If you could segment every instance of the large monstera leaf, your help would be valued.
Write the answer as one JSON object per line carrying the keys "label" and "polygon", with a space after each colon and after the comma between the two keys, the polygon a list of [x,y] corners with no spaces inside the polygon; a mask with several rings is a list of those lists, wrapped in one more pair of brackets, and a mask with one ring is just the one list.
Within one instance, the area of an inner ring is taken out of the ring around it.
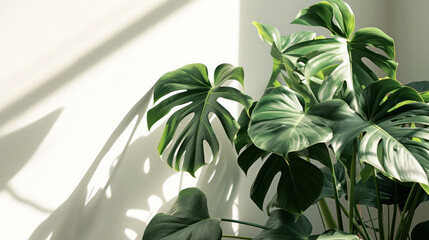
{"label": "large monstera leaf", "polygon": [[[334,134],[330,142],[337,156],[341,155],[345,148],[359,137],[357,158],[361,161],[370,164],[388,177],[391,177],[403,182],[416,182],[422,184],[423,188],[428,189],[429,179],[429,127],[429,105],[425,104],[418,92],[411,88],[405,87],[395,80],[387,79],[374,82],[363,90],[359,105],[360,113],[355,112],[344,102],[340,100],[333,100],[319,104],[321,110],[316,114],[331,120],[331,128]],[[331,109],[326,111],[327,107]]]}
{"label": "large monstera leaf", "polygon": [[353,109],[357,110],[357,99],[361,92],[362,86],[366,86],[379,79],[372,69],[362,60],[366,59],[383,71],[388,78],[396,78],[396,70],[398,64],[394,61],[395,55],[394,44],[393,39],[379,29],[373,27],[360,29],[356,33],[352,34],[354,29],[354,17],[353,13],[348,5],[340,0],[323,1],[301,11],[292,23],[301,24],[311,26],[321,26],[326,28],[333,34],[333,38],[323,39],[317,39],[297,44],[289,48],[283,53],[283,57],[289,61],[293,62],[306,55],[309,59],[305,64],[304,71],[305,78],[309,79],[330,66],[336,67],[334,71],[328,76],[318,90],[317,96],[320,101],[325,101],[334,98],[340,98],[346,101]]}
{"label": "large monstera leaf", "polygon": [[272,212],[265,226],[267,229],[263,231],[253,239],[256,240],[282,240],[286,239],[291,240],[320,240],[324,239],[329,240],[359,240],[358,236],[345,233],[338,230],[330,230],[323,233],[319,235],[310,235],[312,231],[312,226],[308,219],[303,215],[297,215],[281,210],[277,210]]}
{"label": "large monstera leaf", "polygon": [[197,188],[189,188],[181,191],[176,201],[167,214],[159,213],[149,223],[144,233],[143,240],[151,240],[155,239],[164,240],[175,240],[179,239],[196,240],[204,239],[211,240],[219,240],[222,236],[222,232],[219,218],[210,218],[207,207],[207,200],[204,194]]}
{"label": "large monstera leaf", "polygon": [[[158,148],[159,153],[162,154],[173,138],[179,125],[185,117],[192,115],[192,117],[177,137],[168,155],[166,160],[169,165],[177,170],[188,171],[192,176],[197,169],[205,164],[204,150],[203,143],[207,142],[211,149],[215,158],[219,150],[219,144],[209,118],[210,113],[215,114],[220,121],[229,139],[232,141],[239,127],[237,123],[227,109],[217,101],[222,98],[238,102],[248,109],[252,103],[251,98],[235,88],[222,85],[229,80],[236,80],[243,86],[243,69],[240,67],[234,67],[228,64],[219,65],[216,69],[214,75],[214,85],[209,81],[206,66],[199,64],[191,64],[171,72],[167,73],[161,77],[155,85],[154,94],[154,101],[158,103],[147,113],[148,125],[150,129],[155,123],[166,115],[175,107],[181,107],[177,111],[173,113],[167,122],[161,139]],[[158,101],[166,97],[163,101]]]}
{"label": "large monstera leaf", "polygon": [[332,132],[325,122],[323,118],[312,114],[312,110],[305,111],[305,101],[301,96],[287,87],[276,87],[260,99],[253,112],[251,122],[249,129],[249,135],[254,144],[261,149],[281,155],[286,158],[288,153],[302,150],[318,143],[323,143],[329,141],[332,136]]}

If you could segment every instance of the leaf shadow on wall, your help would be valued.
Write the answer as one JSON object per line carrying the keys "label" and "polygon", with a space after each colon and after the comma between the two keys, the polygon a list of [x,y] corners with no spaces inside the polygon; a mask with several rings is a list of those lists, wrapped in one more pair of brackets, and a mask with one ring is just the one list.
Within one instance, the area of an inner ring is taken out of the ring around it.
{"label": "leaf shadow on wall", "polygon": [[[140,137],[131,144],[132,136],[140,122],[152,95],[152,89],[130,111],[113,133],[81,181],[68,199],[47,218],[33,233],[29,240],[48,239],[52,240],[59,239],[63,240],[72,239],[135,239],[142,236],[147,222],[157,211],[164,212],[171,206],[173,199],[167,196],[173,191],[176,196],[180,188],[177,179],[177,172],[169,168],[159,157],[156,145],[162,133],[161,127],[154,130],[148,136]],[[231,168],[231,164],[236,165],[234,154],[231,154],[232,146],[228,146],[231,151],[223,151],[217,164],[213,163],[202,170],[201,178],[197,181],[197,186],[207,193],[209,200],[209,209],[214,209],[211,216],[220,217],[231,217],[232,209],[224,206],[232,206],[237,190],[240,175],[237,166]],[[137,120],[133,131],[123,151],[117,159],[109,160],[104,157],[137,115]],[[88,188],[94,176],[100,173],[99,171],[106,171],[109,179],[88,192]],[[225,231],[232,232],[231,226],[226,226]],[[108,167],[103,170],[102,166],[107,164]],[[220,141],[225,142],[226,136]]]}
{"label": "leaf shadow on wall", "polygon": [[7,186],[8,182],[25,166],[37,150],[55,123],[63,109],[59,109],[52,112],[38,120],[14,132],[0,138],[0,167],[0,191],[5,189],[17,200],[33,207],[43,212],[50,212],[50,210],[38,205],[30,200],[20,196],[11,188]]}

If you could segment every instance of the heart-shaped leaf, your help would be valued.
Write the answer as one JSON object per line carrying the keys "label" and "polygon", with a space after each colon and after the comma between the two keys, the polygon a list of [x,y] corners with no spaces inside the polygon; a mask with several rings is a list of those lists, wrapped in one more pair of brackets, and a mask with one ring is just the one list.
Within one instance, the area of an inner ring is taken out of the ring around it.
{"label": "heart-shaped leaf", "polygon": [[[197,169],[205,164],[204,150],[203,143],[207,142],[211,149],[215,158],[219,150],[219,144],[209,119],[209,114],[212,113],[216,115],[220,121],[229,139],[232,141],[239,127],[237,123],[229,112],[218,100],[222,98],[232,100],[240,103],[247,109],[251,106],[252,102],[251,98],[240,91],[232,87],[222,86],[227,80],[235,80],[243,85],[243,69],[240,67],[234,67],[228,64],[223,64],[218,66],[215,71],[213,86],[208,79],[207,72],[207,68],[201,64],[191,64],[166,74],[161,77],[155,85],[154,94],[154,101],[158,102],[147,114],[148,123],[149,129],[155,123],[170,112],[175,107],[180,107],[180,109],[176,110],[167,121],[163,134],[158,147],[159,152],[161,155],[172,140],[179,125],[185,117],[192,115],[192,117],[178,136],[169,153],[166,160],[169,165],[177,170],[188,171],[192,176]],[[168,97],[160,102],[157,101],[166,96]]]}
{"label": "heart-shaped leaf", "polygon": [[222,236],[222,231],[220,227],[220,219],[216,218],[210,218],[207,207],[207,200],[204,194],[197,188],[189,188],[181,191],[177,199],[167,214],[159,213],[149,223],[143,236],[143,240],[151,240],[155,239],[164,240],[175,240],[179,239],[196,240],[204,239],[211,240],[220,240]]}
{"label": "heart-shaped leaf", "polygon": [[306,112],[304,99],[298,94],[287,87],[277,87],[260,99],[253,112],[251,122],[249,129],[249,135],[253,142],[258,148],[281,155],[286,158],[288,153],[302,150],[316,144],[329,141],[332,136],[332,132],[325,122],[324,119],[312,114],[311,109]]}

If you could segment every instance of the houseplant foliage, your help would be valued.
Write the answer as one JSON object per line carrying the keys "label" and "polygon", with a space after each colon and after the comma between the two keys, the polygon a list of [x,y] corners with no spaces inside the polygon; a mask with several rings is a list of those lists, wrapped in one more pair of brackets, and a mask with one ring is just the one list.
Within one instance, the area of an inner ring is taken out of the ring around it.
{"label": "houseplant foliage", "polygon": [[[364,28],[355,31],[355,17],[349,6],[341,0],[325,0],[302,10],[291,23],[326,28],[332,37],[317,36],[314,32],[304,31],[284,36],[274,27],[266,24],[254,22],[260,37],[270,46],[273,59],[273,69],[264,94],[257,102],[238,89],[226,85],[226,81],[235,81],[243,85],[244,78],[243,69],[226,64],[219,65],[215,70],[213,83],[209,81],[206,67],[201,64],[191,64],[166,74],[155,84],[154,95],[155,106],[147,113],[149,128],[171,112],[158,147],[160,155],[168,148],[167,163],[174,168],[194,175],[195,171],[207,163],[203,143],[207,143],[215,157],[219,151],[219,144],[209,118],[212,113],[219,119],[227,136],[239,154],[237,161],[244,174],[257,161],[263,161],[250,191],[250,197],[259,208],[267,212],[269,219],[264,226],[238,220],[209,217],[204,193],[194,188],[182,190],[169,213],[156,215],[146,229],[143,239],[219,239],[223,238],[262,239],[406,239],[410,236],[413,240],[425,235],[428,220],[411,229],[411,222],[419,204],[429,199],[429,127],[428,82],[417,82],[404,87],[396,78],[394,40],[378,28]],[[220,221],[235,222],[261,228],[260,234],[252,237],[222,235]],[[326,232],[311,236],[311,224],[302,213],[313,204],[318,205]],[[239,103],[245,108],[237,121],[227,110],[219,101],[222,97]],[[279,172],[281,176],[272,200],[264,202],[274,178]],[[366,208],[377,212],[376,220],[362,218],[361,211]],[[334,199],[336,209],[328,209],[325,198]],[[331,210],[335,210],[336,217],[332,217]],[[180,123],[186,126],[178,131]],[[387,219],[383,212],[389,210]],[[375,72],[383,73],[380,77]]]}

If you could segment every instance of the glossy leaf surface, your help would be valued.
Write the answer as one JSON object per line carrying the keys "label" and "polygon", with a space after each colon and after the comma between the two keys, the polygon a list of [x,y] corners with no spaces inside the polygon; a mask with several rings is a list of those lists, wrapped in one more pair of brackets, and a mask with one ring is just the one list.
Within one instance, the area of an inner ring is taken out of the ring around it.
{"label": "glossy leaf surface", "polygon": [[292,23],[301,24],[311,26],[321,26],[326,28],[333,34],[333,38],[325,39],[317,39],[298,44],[290,48],[283,53],[283,57],[292,62],[296,61],[303,56],[308,56],[309,60],[306,63],[304,73],[306,79],[310,79],[321,71],[329,66],[337,66],[325,80],[318,90],[317,96],[320,101],[325,101],[334,98],[340,98],[346,101],[353,109],[357,109],[357,98],[360,94],[362,86],[366,86],[379,78],[364,60],[369,60],[374,65],[384,72],[389,78],[396,78],[396,72],[397,64],[394,60],[395,56],[394,44],[393,39],[377,28],[362,28],[352,35],[354,28],[354,16],[349,6],[341,0],[329,0],[320,2],[301,11]]}
{"label": "glossy leaf surface", "polygon": [[258,148],[281,155],[287,158],[288,153],[305,149],[315,144],[329,141],[332,136],[331,129],[325,124],[324,119],[312,114],[311,109],[305,113],[305,103],[303,98],[298,94],[286,87],[277,87],[260,99],[253,112],[251,122],[249,129],[249,135],[253,142]]}
{"label": "glossy leaf surface", "polygon": [[[234,67],[228,64],[223,64],[218,66],[215,71],[214,78],[214,84],[210,83],[207,74],[207,70],[205,66],[201,64],[191,64],[166,74],[159,79],[155,86],[154,93],[154,101],[158,103],[148,112],[148,121],[149,129],[155,123],[166,115],[175,107],[180,107],[180,109],[176,110],[167,121],[163,134],[158,147],[161,155],[175,135],[179,125],[185,117],[192,116],[192,117],[181,132],[179,133],[168,155],[166,160],[169,165],[177,170],[187,171],[193,175],[197,169],[205,164],[204,150],[203,143],[207,142],[211,149],[215,158],[219,150],[219,144],[209,119],[209,114],[212,113],[216,115],[220,121],[229,139],[232,141],[239,127],[237,123],[229,112],[218,100],[222,98],[232,100],[241,103],[247,110],[252,103],[251,98],[240,91],[232,87],[222,86],[227,80],[236,80],[243,86],[243,69],[240,67]],[[159,102],[164,97],[168,97]]]}
{"label": "glossy leaf surface", "polygon": [[[360,114],[356,113],[344,102],[337,100],[321,103],[319,114],[332,121],[331,128],[334,133],[331,144],[337,155],[341,155],[342,151],[360,135],[357,158],[373,166],[387,176],[405,182],[417,182],[427,186],[429,181],[429,146],[428,142],[429,138],[429,106],[422,102],[420,95],[413,89],[406,87],[402,87],[400,83],[395,80],[380,80],[368,86],[363,92],[360,102]],[[325,111],[329,107],[331,111]],[[418,123],[418,127],[413,126]]]}
{"label": "glossy leaf surface", "polygon": [[175,240],[179,239],[196,240],[204,239],[211,240],[219,240],[222,236],[222,231],[220,227],[220,219],[214,218],[210,218],[207,207],[207,200],[204,194],[197,188],[189,188],[181,191],[177,199],[172,207],[167,214],[159,213],[151,220],[146,229],[142,240],[151,240],[155,239],[164,240]]}

